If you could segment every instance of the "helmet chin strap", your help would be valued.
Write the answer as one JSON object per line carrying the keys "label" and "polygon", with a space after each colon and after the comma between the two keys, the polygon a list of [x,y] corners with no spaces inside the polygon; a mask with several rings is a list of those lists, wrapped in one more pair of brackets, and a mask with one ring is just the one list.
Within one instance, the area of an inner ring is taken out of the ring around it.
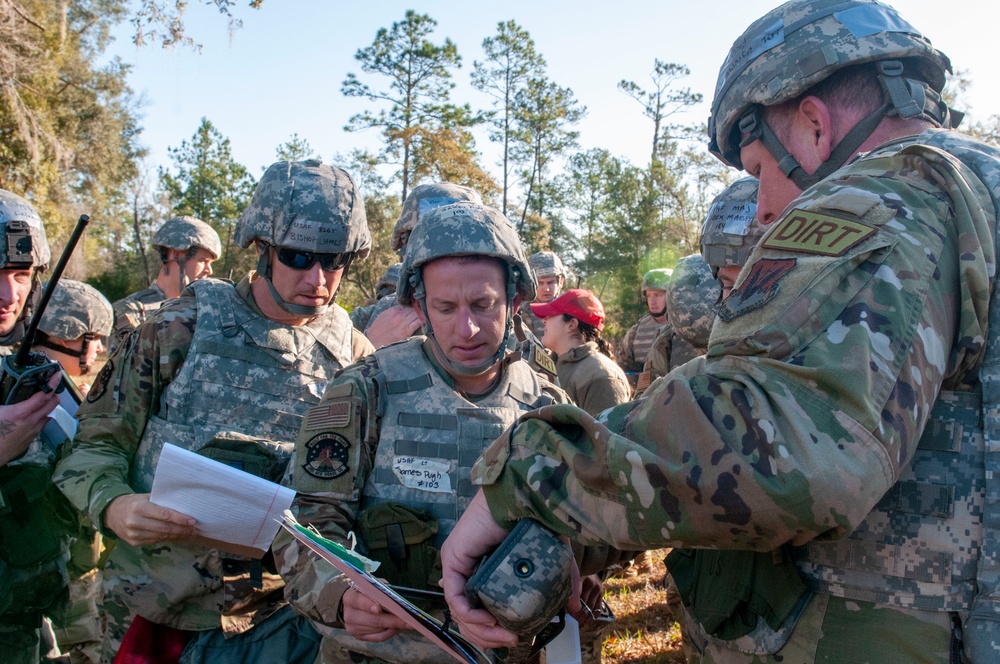
{"label": "helmet chin strap", "polygon": [[97,336],[89,332],[83,335],[83,344],[80,350],[75,350],[54,342],[52,339],[39,339],[34,345],[39,346],[46,347],[66,355],[77,358],[81,375],[87,375],[93,366],[86,362],[86,357],[90,344]]}
{"label": "helmet chin strap", "polygon": [[[272,297],[281,309],[292,315],[310,317],[325,314],[334,300],[337,292],[335,291],[327,304],[313,306],[290,303],[283,299],[274,286],[271,277],[270,252],[269,245],[265,245],[259,258],[256,271],[265,282],[270,292]],[[342,276],[346,277],[347,269],[346,267]]]}
{"label": "helmet chin strap", "polygon": [[471,367],[453,362],[444,352],[434,334],[426,306],[426,293],[422,279],[414,289],[412,297],[417,303],[424,315],[423,332],[431,342],[439,359],[449,371],[457,375],[468,376],[477,376],[485,373],[502,360],[506,353],[510,334],[513,328],[513,301],[516,295],[516,278],[508,271],[506,288],[507,292],[507,302],[504,335],[496,353],[482,363]]}

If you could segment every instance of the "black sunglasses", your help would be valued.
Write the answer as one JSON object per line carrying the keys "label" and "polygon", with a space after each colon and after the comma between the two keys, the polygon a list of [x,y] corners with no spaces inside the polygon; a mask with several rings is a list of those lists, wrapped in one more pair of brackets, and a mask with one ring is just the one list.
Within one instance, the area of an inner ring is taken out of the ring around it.
{"label": "black sunglasses", "polygon": [[284,265],[296,270],[308,270],[318,261],[324,271],[332,272],[347,267],[354,258],[354,252],[336,253],[321,253],[307,252],[294,249],[276,247],[278,260]]}

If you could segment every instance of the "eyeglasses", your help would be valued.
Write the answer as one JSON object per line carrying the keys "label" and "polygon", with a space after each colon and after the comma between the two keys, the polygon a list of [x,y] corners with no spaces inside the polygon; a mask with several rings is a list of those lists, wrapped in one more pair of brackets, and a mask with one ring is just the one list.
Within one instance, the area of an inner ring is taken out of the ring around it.
{"label": "eyeglasses", "polygon": [[307,252],[294,249],[277,247],[276,251],[278,260],[284,265],[296,270],[308,270],[318,261],[324,271],[331,272],[347,267],[354,258],[354,252],[336,253],[319,253]]}

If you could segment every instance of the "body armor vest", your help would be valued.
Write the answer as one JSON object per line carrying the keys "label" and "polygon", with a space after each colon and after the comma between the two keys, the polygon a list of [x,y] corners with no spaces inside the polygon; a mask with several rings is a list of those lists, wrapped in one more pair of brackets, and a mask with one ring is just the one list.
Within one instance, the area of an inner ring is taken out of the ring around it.
{"label": "body armor vest", "polygon": [[638,321],[635,327],[635,334],[631,341],[631,347],[636,366],[635,371],[641,371],[647,357],[658,332],[663,328],[666,323],[658,323],[651,315],[647,314]]}
{"label": "body armor vest", "polygon": [[[994,462],[993,479],[987,479],[990,453],[1000,445],[1000,427],[990,429],[990,412],[997,412],[1000,396],[1000,298],[995,279],[990,305],[987,355],[981,369],[980,384],[986,387],[975,392],[940,392],[911,463],[903,469],[899,480],[849,538],[833,542],[813,542],[799,550],[803,555],[798,567],[808,583],[820,592],[836,596],[922,610],[967,612],[979,604],[988,619],[972,628],[966,624],[966,652],[971,655],[976,649],[974,631],[987,622],[988,641],[998,640],[1000,566],[998,539],[1000,535],[1000,464]],[[932,130],[918,136],[896,141],[877,149],[879,156],[919,144],[947,153],[975,172],[990,192],[995,215],[1000,217],[1000,154],[955,132]],[[990,649],[989,660],[995,658],[998,650]]]}
{"label": "body armor vest", "polygon": [[[166,441],[274,481],[280,481],[306,411],[318,402],[332,373],[353,360],[352,327],[346,313],[338,305],[303,326],[291,327],[276,323],[251,309],[231,284],[204,278],[190,285],[197,298],[197,318],[189,353],[180,370],[162,394],[157,415],[151,415],[132,464],[130,483],[137,492],[149,492],[161,448]],[[255,616],[261,620],[282,605],[271,600],[274,592],[280,600],[281,577],[257,563],[205,548],[178,543],[136,548],[120,542],[113,552],[105,576],[118,576],[115,594],[137,614],[158,623],[182,629],[202,630],[220,627],[228,633],[249,630],[254,606],[268,603]],[[244,583],[247,575],[257,578]]]}
{"label": "body armor vest", "polygon": [[400,502],[427,513],[437,520],[439,528],[433,544],[439,548],[475,494],[477,487],[470,482],[471,468],[484,449],[523,413],[553,402],[542,390],[542,382],[527,365],[519,361],[509,363],[502,372],[499,383],[488,396],[475,402],[469,401],[449,386],[420,349],[425,338],[417,337],[375,351],[381,372],[376,378],[385,401],[375,462],[363,490],[362,510],[389,501]]}

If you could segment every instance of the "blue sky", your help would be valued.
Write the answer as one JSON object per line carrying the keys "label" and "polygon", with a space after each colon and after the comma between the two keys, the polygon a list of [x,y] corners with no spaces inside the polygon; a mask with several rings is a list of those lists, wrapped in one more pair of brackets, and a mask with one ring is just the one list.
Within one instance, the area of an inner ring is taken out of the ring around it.
{"label": "blue sky", "polygon": [[[328,162],[334,153],[379,144],[375,132],[349,133],[342,130],[350,115],[364,108],[362,101],[341,96],[340,84],[351,70],[376,87],[383,82],[362,74],[353,57],[358,49],[370,44],[377,30],[403,18],[407,8],[428,14],[439,22],[434,41],[452,38],[463,58],[463,67],[455,72],[454,100],[486,108],[490,99],[472,89],[468,82],[473,60],[482,59],[481,40],[495,33],[497,23],[512,18],[529,31],[547,62],[550,79],[571,89],[589,112],[579,127],[582,148],[602,147],[641,164],[647,161],[652,128],[638,104],[615,88],[623,77],[646,86],[654,58],[688,65],[693,73],[684,83],[707,99],[684,119],[692,122],[705,120],[717,71],[734,39],[755,19],[777,3],[748,0],[681,0],[597,2],[512,1],[497,3],[427,1],[406,3],[390,0],[350,3],[339,0],[266,0],[258,11],[237,7],[244,26],[230,36],[225,20],[209,9],[191,2],[187,15],[190,34],[204,45],[200,53],[185,48],[133,47],[130,25],[120,26],[112,51],[134,66],[130,85],[145,97],[143,142],[149,147],[154,165],[169,165],[167,149],[190,137],[204,115],[231,139],[234,156],[256,175],[274,159],[275,148],[297,132]],[[1000,24],[1000,4],[973,0],[950,0],[943,16],[941,3],[928,0],[899,0],[893,4],[973,79],[973,87],[968,97],[974,118],[1000,113],[1000,90],[994,71],[996,26]],[[496,149],[483,132],[476,143],[495,176]]]}

